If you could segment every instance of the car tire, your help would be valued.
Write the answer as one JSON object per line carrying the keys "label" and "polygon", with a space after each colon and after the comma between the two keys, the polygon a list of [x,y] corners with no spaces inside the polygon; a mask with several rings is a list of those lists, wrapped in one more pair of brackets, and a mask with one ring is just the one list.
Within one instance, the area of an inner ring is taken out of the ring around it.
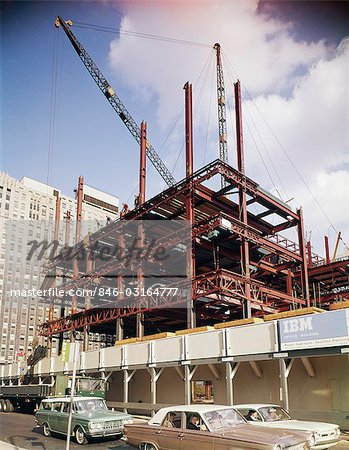
{"label": "car tire", "polygon": [[143,450],[157,450],[157,449],[154,445],[149,443],[145,443],[143,447]]}
{"label": "car tire", "polygon": [[0,412],[3,412],[3,408],[4,402],[3,400],[0,400]]}
{"label": "car tire", "polygon": [[3,401],[3,412],[7,413],[9,412],[13,412],[13,406],[11,402],[7,399]]}
{"label": "car tire", "polygon": [[80,445],[82,445],[87,444],[88,440],[87,441],[86,435],[82,427],[81,426],[77,426],[74,431],[74,434],[76,442]]}
{"label": "car tire", "polygon": [[14,412],[14,408],[15,409],[13,404],[12,402],[8,400],[9,404],[8,412]]}
{"label": "car tire", "polygon": [[47,422],[44,422],[43,427],[43,433],[45,437],[50,437],[51,435],[51,431]]}

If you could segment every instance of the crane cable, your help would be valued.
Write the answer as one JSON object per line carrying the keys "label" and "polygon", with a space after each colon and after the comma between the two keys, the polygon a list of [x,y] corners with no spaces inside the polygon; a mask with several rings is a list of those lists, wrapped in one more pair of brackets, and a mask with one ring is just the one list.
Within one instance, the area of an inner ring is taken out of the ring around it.
{"label": "crane cable", "polygon": [[[213,50],[212,50],[206,60],[204,64],[194,85],[194,89],[198,85],[203,74],[205,72],[204,80],[208,79],[207,78],[207,71],[213,56]],[[164,147],[174,130],[178,122],[184,111],[184,106],[176,118],[172,126],[163,143],[160,148],[160,152]],[[185,138],[183,138],[181,147],[171,172],[173,174],[175,170],[183,150],[185,141]],[[138,181],[133,191],[128,198],[127,202],[129,202],[132,197],[135,193],[138,187]],[[195,109],[194,116],[198,106],[197,104]],[[201,92],[204,90],[201,88]],[[201,96],[198,102],[200,102]]]}
{"label": "crane cable", "polygon": [[[194,89],[196,88],[199,83],[200,79],[205,70],[205,72],[200,90],[199,91],[198,99],[195,104],[194,106],[194,110],[193,119],[196,117],[199,105],[201,101],[205,85],[207,80],[210,63],[213,59],[213,55],[214,53],[213,49],[212,49],[197,80],[194,85]],[[183,151],[185,142],[185,138],[183,138],[181,148],[174,166],[173,165],[172,173],[173,173],[178,163],[180,157]]]}
{"label": "crane cable", "polygon": [[[245,107],[243,113],[243,117],[244,123],[248,130],[254,145],[255,146],[263,165],[273,186],[275,190],[279,195],[280,199],[283,200],[281,195],[278,189],[274,179],[263,156],[260,148],[258,145],[251,128],[247,120],[247,116],[244,113],[246,111],[263,146],[265,150],[267,155],[269,158],[270,164],[274,171],[279,182],[285,193],[286,197],[288,197],[286,190],[277,171],[267,148],[260,134],[251,114],[249,110],[248,105],[244,102]],[[227,71],[229,79],[233,83],[232,79],[233,77],[228,66]],[[223,53],[223,59],[228,65],[228,61]]]}
{"label": "crane cable", "polygon": [[46,202],[46,210],[47,218],[49,218],[49,210],[48,206],[49,198],[48,186],[52,183],[52,173],[53,155],[54,149],[55,127],[56,106],[57,102],[58,69],[59,65],[59,33],[56,33],[54,29],[53,41],[52,58],[51,87],[50,94],[49,130],[48,137],[47,159],[46,180],[47,189]]}
{"label": "crane cable", "polygon": [[206,129],[205,142],[203,158],[203,165],[205,165],[206,160],[206,156],[208,141],[208,137],[209,125],[212,112],[211,108],[213,92],[214,84],[215,66],[216,65],[212,64],[212,68],[211,85],[211,89],[207,117]]}
{"label": "crane cable", "polygon": [[[244,83],[241,83],[244,89],[264,122],[277,143],[280,147],[282,151],[293,168],[301,180],[313,199],[316,204],[330,225],[331,228],[335,231],[336,235],[340,234],[330,219],[315,195],[289,155],[285,148],[280,141],[265,117],[264,116]],[[229,58],[225,58],[229,66],[231,67],[237,78],[239,78],[236,71],[228,59]],[[340,239],[348,251],[349,247],[341,236]]]}
{"label": "crane cable", "polygon": [[170,37],[138,32],[130,30],[123,30],[120,28],[114,28],[91,24],[83,22],[73,21],[73,26],[78,28],[91,29],[95,31],[104,32],[115,34],[126,35],[154,40],[156,40],[178,44],[190,45],[195,46],[204,47],[208,47],[212,48],[212,45],[207,44],[203,43],[186,40],[174,38]]}

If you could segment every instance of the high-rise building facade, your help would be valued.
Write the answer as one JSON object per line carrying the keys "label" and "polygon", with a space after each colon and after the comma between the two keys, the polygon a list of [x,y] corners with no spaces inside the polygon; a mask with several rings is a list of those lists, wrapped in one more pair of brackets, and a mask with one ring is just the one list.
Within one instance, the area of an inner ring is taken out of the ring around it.
{"label": "high-rise building facade", "polygon": [[[32,349],[32,344],[35,337],[38,324],[48,319],[49,305],[38,303],[38,299],[27,295],[14,295],[10,293],[21,291],[30,293],[39,288],[45,276],[44,267],[46,262],[44,258],[39,258],[28,260],[29,243],[35,240],[39,242],[45,240],[49,242],[54,239],[57,199],[60,197],[58,238],[59,242],[67,242],[71,246],[75,241],[75,231],[77,204],[76,198],[72,198],[61,194],[58,189],[27,177],[18,180],[5,173],[0,172],[0,237],[1,241],[0,262],[0,363],[16,361],[19,357],[25,357]],[[82,214],[83,225],[81,232],[81,237],[102,227],[108,222],[117,218],[119,209],[119,201],[116,197],[86,185],[83,187]]]}

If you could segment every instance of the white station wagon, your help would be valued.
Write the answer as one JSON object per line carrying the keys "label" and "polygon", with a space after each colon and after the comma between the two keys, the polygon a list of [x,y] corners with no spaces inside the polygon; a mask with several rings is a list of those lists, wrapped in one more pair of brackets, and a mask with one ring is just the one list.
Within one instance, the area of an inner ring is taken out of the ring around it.
{"label": "white station wagon", "polygon": [[340,436],[340,430],[338,425],[328,423],[298,420],[292,419],[288,412],[281,407],[281,406],[269,404],[241,404],[232,406],[237,410],[253,425],[271,428],[279,428],[288,429],[296,431],[303,431],[310,432],[311,434],[310,444],[312,449],[320,450],[329,448],[337,444]]}

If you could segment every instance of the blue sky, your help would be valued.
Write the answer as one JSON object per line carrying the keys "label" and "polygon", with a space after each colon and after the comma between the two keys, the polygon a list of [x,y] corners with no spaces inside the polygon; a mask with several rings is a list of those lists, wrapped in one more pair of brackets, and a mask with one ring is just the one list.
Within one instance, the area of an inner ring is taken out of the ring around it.
{"label": "blue sky", "polygon": [[[64,19],[212,44],[218,40],[230,65],[225,68],[227,92],[231,96],[230,77],[235,77],[232,66],[253,98],[244,91],[245,132],[247,173],[268,189],[281,194],[284,200],[294,197],[293,206],[304,205],[306,222],[317,247],[321,246],[320,232],[335,237],[323,215],[315,211],[311,196],[263,123],[265,118],[337,229],[347,232],[348,217],[343,211],[343,204],[348,205],[348,197],[344,192],[348,177],[348,136],[343,124],[348,120],[348,110],[343,101],[349,89],[341,81],[348,74],[343,55],[348,49],[341,41],[348,35],[347,2],[280,2],[248,0],[229,2],[207,1],[198,2],[107,2],[44,2],[7,1],[1,3],[1,128],[2,169],[14,177],[28,176],[54,185],[71,196],[80,174],[84,175],[86,183],[118,196],[121,201],[131,203],[138,176],[138,146],[99,90],[79,59],[62,30],[57,31],[54,26],[55,17],[60,14]],[[194,85],[211,53],[210,48],[174,44],[77,28],[73,31],[105,75],[137,122],[147,120],[150,140],[171,170],[175,164],[183,141],[183,85],[189,79]],[[195,120],[195,168],[216,158],[218,153],[213,66],[211,59],[194,91],[194,105],[199,103]],[[48,170],[53,48],[54,39],[58,39],[58,62],[52,159]],[[148,163],[148,197],[164,187],[162,180]],[[230,160],[235,165],[233,129],[228,116]],[[184,174],[183,151],[173,173],[179,180]],[[332,132],[335,137],[329,150],[326,136]],[[179,118],[164,148],[160,150],[178,116]],[[263,156],[272,174],[267,174],[259,155]],[[263,113],[263,121],[256,112],[256,105]],[[253,124],[260,127],[256,137]],[[328,123],[329,130],[323,130],[323,123]],[[272,168],[268,162],[268,153],[273,162]]]}

